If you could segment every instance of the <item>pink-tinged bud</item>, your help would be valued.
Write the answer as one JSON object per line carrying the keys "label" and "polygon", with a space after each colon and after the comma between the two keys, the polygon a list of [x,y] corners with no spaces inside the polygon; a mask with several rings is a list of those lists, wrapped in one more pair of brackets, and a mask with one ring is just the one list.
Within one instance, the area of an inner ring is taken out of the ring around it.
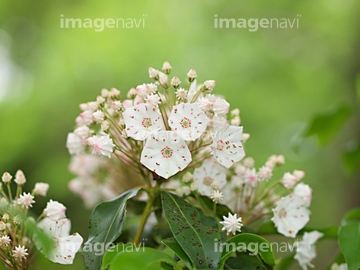
{"label": "pink-tinged bud", "polygon": [[305,176],[305,172],[300,170],[294,170],[293,173],[293,175],[299,179],[300,180]]}
{"label": "pink-tinged bud", "polygon": [[165,74],[169,74],[170,73],[172,68],[168,61],[166,61],[163,63],[162,70],[163,70]]}
{"label": "pink-tinged bud", "polygon": [[221,98],[217,98],[213,104],[213,110],[216,115],[224,115],[228,113],[230,106],[230,105],[226,100]]}
{"label": "pink-tinged bud", "polygon": [[175,88],[178,88],[179,87],[181,83],[180,79],[176,76],[174,76],[171,81],[171,85]]}
{"label": "pink-tinged bud", "polygon": [[12,178],[12,176],[7,172],[5,172],[2,177],[2,181],[5,183],[10,183],[10,182]]}
{"label": "pink-tinged bud", "polygon": [[136,97],[137,93],[136,89],[135,88],[131,88],[128,93],[127,96],[129,99],[134,99]]}
{"label": "pink-tinged bud", "polygon": [[115,111],[120,111],[122,108],[123,107],[121,102],[119,101],[116,101],[112,102],[111,106],[114,110]]}
{"label": "pink-tinged bud", "polygon": [[111,88],[109,94],[110,97],[113,98],[120,98],[120,91],[115,88]]}
{"label": "pink-tinged bud", "polygon": [[33,191],[34,193],[35,194],[41,196],[46,196],[47,192],[49,188],[49,184],[40,182],[38,183],[36,183]]}
{"label": "pink-tinged bud", "polygon": [[205,90],[211,92],[214,88],[216,84],[216,81],[214,80],[208,80],[204,82],[204,84]]}
{"label": "pink-tinged bud", "polygon": [[106,100],[101,96],[97,96],[97,101],[96,99],[97,103],[101,104]]}
{"label": "pink-tinged bud", "polygon": [[159,80],[160,84],[166,88],[168,85],[168,76],[165,74],[161,72],[159,72]]}
{"label": "pink-tinged bud", "polygon": [[197,76],[195,69],[192,68],[187,74],[187,75],[189,82],[193,82]]}
{"label": "pink-tinged bud", "polygon": [[176,97],[180,100],[185,100],[187,97],[187,93],[188,93],[185,89],[181,88],[179,88],[176,92]]}
{"label": "pink-tinged bud", "polygon": [[24,175],[22,171],[20,170],[19,169],[16,173],[15,178],[15,180],[14,180],[16,184],[21,185],[25,184],[26,180]]}
{"label": "pink-tinged bud", "polygon": [[98,110],[92,114],[92,117],[93,119],[96,123],[100,123],[105,120],[104,119],[105,116],[103,112],[99,110]]}
{"label": "pink-tinged bud", "polygon": [[106,89],[104,87],[101,91],[101,96],[105,98],[107,98],[109,95],[109,91]]}
{"label": "pink-tinged bud", "polygon": [[159,74],[158,76],[159,71],[151,67],[150,66],[148,70],[149,74],[149,77],[156,80],[159,78]]}

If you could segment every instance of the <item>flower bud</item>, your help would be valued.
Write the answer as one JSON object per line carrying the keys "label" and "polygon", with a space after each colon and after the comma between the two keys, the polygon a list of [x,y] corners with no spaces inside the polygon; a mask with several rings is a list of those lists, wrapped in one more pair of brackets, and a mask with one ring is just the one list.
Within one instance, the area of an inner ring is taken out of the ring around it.
{"label": "flower bud", "polygon": [[97,96],[97,103],[102,104],[105,100],[102,96]]}
{"label": "flower bud", "polygon": [[2,181],[5,183],[10,183],[10,182],[12,178],[12,176],[7,172],[5,172],[2,177]]}
{"label": "flower bud", "polygon": [[183,177],[182,180],[182,181],[186,183],[192,180],[193,179],[193,175],[189,172],[186,172]]}
{"label": "flower bud", "polygon": [[111,88],[109,93],[109,97],[114,98],[120,98],[120,91],[115,88]]}
{"label": "flower bud", "polygon": [[158,76],[159,71],[154,69],[155,68],[149,67],[148,71],[149,73],[149,77],[153,79],[158,80],[159,78],[159,74]]}
{"label": "flower bud", "polygon": [[26,180],[26,179],[22,171],[20,170],[19,169],[16,173],[15,178],[15,180],[14,180],[16,184],[21,185],[25,184]]}
{"label": "flower bud", "polygon": [[168,87],[168,76],[165,74],[161,72],[159,72],[159,81],[162,86],[166,88]]}
{"label": "flower bud", "polygon": [[165,74],[169,74],[170,73],[172,68],[168,61],[166,61],[163,63],[162,70],[163,70]]}
{"label": "flower bud", "polygon": [[99,110],[98,110],[92,114],[92,117],[93,119],[96,123],[100,123],[105,120],[104,119],[105,116],[103,112]]}
{"label": "flower bud", "polygon": [[193,82],[197,76],[195,69],[192,68],[187,74],[188,80],[189,82]]}
{"label": "flower bud", "polygon": [[187,97],[187,93],[188,93],[185,89],[181,88],[179,88],[176,92],[176,97],[180,100],[185,100]]}
{"label": "flower bud", "polygon": [[129,99],[134,99],[136,97],[137,93],[136,89],[135,88],[131,88],[128,93],[127,96]]}
{"label": "flower bud", "polygon": [[103,98],[107,98],[109,95],[109,91],[107,89],[103,88],[101,91],[101,95]]}
{"label": "flower bud", "polygon": [[62,204],[56,201],[50,200],[47,204],[46,208],[44,210],[45,215],[52,220],[57,220],[62,219],[66,217],[65,214],[66,207]]}
{"label": "flower bud", "polygon": [[103,131],[107,131],[109,129],[110,125],[109,121],[106,120],[102,122],[101,125],[101,130]]}
{"label": "flower bud", "polygon": [[214,80],[208,80],[204,82],[204,84],[205,90],[211,92],[214,88],[216,84],[216,81]]}
{"label": "flower bud", "polygon": [[171,85],[175,88],[178,88],[179,87],[181,82],[179,78],[176,76],[174,76],[171,81]]}
{"label": "flower bud", "polygon": [[38,183],[36,183],[33,191],[35,195],[43,196],[45,197],[49,188],[49,184],[40,182]]}

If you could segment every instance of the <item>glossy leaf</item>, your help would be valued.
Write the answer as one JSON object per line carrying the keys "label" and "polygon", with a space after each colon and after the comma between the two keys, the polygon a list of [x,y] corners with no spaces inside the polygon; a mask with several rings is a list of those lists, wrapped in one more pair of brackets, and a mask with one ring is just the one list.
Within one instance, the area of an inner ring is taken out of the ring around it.
{"label": "glossy leaf", "polygon": [[163,244],[165,245],[175,253],[189,269],[192,269],[193,267],[190,259],[188,256],[177,242],[175,238],[170,238],[162,241]]}
{"label": "glossy leaf", "polygon": [[225,270],[249,269],[264,270],[268,269],[267,268],[261,261],[257,256],[252,256],[248,253],[244,252],[240,252],[236,257],[231,257],[226,260],[224,267]]}
{"label": "glossy leaf", "polygon": [[125,244],[121,243],[117,245],[108,249],[105,253],[102,260],[102,265],[101,270],[108,270],[115,259],[120,253],[126,251],[130,248],[141,248],[141,246],[137,247],[136,247],[131,243],[127,243]]}
{"label": "glossy leaf", "polygon": [[339,242],[340,248],[346,260],[347,265],[349,270],[356,270],[360,269],[360,222],[351,222],[340,227],[339,232]]}
{"label": "glossy leaf", "polygon": [[349,172],[350,174],[354,173],[359,169],[360,165],[360,142],[351,142],[347,148],[344,152],[342,156],[344,167],[348,173]]}
{"label": "glossy leaf", "polygon": [[151,270],[168,269],[170,268],[165,265],[169,265],[173,266],[169,269],[179,269],[177,265],[173,258],[161,251],[150,248],[144,247],[140,247],[140,249],[127,252],[122,252],[117,255],[113,261],[109,269],[110,270],[126,269],[127,270]]}
{"label": "glossy leaf", "polygon": [[276,264],[274,256],[271,245],[267,240],[255,234],[241,233],[227,240],[226,244],[222,248],[223,252],[221,260],[221,265],[224,265],[226,260],[234,253],[237,251],[248,251],[254,255],[259,255],[264,262],[268,265],[273,266]]}
{"label": "glossy leaf", "polygon": [[221,253],[214,249],[214,243],[216,239],[221,239],[221,235],[217,221],[213,218],[204,216],[201,210],[191,205],[178,196],[164,192],[162,192],[162,203],[165,215],[173,235],[178,243],[191,260],[194,268],[203,269],[218,269]]}
{"label": "glossy leaf", "polygon": [[95,249],[95,245],[103,245],[104,249],[119,237],[125,224],[126,216],[126,206],[127,200],[136,196],[140,188],[135,188],[124,193],[111,201],[102,203],[96,206],[92,213],[89,222],[89,238],[85,244],[82,253],[86,269],[95,270],[100,269],[102,257]]}

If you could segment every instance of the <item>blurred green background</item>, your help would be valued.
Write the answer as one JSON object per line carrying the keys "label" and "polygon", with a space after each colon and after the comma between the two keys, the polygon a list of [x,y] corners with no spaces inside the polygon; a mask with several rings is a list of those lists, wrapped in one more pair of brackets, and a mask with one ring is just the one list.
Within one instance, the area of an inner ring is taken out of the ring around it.
{"label": "blurred green background", "polygon": [[[285,170],[301,169],[307,172],[304,181],[313,187],[311,226],[324,227],[330,224],[338,225],[345,211],[359,204],[359,171],[349,174],[343,168],[341,156],[348,143],[359,139],[359,117],[354,113],[324,147],[319,147],[314,137],[299,140],[299,135],[315,115],[342,104],[355,106],[356,100],[355,80],[360,68],[360,2],[355,0],[285,1],[266,1],[250,2],[233,0],[229,1],[113,1],[55,1],[40,0],[36,1],[0,0],[0,172],[9,171],[12,175],[21,167],[28,179],[27,187],[30,191],[36,181],[49,182],[51,186],[48,197],[63,202],[68,208],[67,214],[73,224],[72,229],[87,238],[87,221],[90,211],[85,209],[81,201],[66,188],[72,176],[67,170],[70,157],[65,146],[67,133],[73,130],[75,117],[79,114],[78,104],[94,100],[102,88],[116,87],[124,93],[136,85],[149,81],[147,69],[150,65],[159,70],[166,59],[173,67],[172,75],[177,75],[184,81],[189,68],[196,68],[200,82],[207,79],[216,79],[215,93],[225,95],[233,108],[240,107],[244,131],[252,134],[246,146],[247,154],[255,158],[257,166],[261,166],[270,154],[284,154],[286,158]],[[299,28],[263,29],[253,32],[243,29],[214,29],[214,14],[221,18],[299,18]],[[111,29],[97,32],[93,29],[60,29],[60,14],[67,18],[132,18],[145,20],[145,28]],[[336,254],[336,242],[324,241],[320,244],[316,265],[322,270]],[[39,259],[34,269],[82,269],[82,257],[78,255],[73,266],[60,266]],[[40,213],[47,200],[40,200],[34,210]]]}

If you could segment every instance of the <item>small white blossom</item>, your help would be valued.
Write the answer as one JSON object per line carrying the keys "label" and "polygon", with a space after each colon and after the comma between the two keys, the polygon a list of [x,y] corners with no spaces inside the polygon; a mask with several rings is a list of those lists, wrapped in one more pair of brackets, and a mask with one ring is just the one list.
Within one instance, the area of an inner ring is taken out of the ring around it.
{"label": "small white blossom", "polygon": [[188,80],[191,82],[193,82],[197,76],[195,69],[192,68],[187,74]]}
{"label": "small white blossom", "polygon": [[208,80],[204,82],[204,86],[207,91],[211,92],[214,88],[216,84],[216,81],[214,80]]}
{"label": "small white blossom", "polygon": [[213,104],[213,110],[215,114],[219,115],[223,115],[227,114],[230,108],[230,104],[224,99],[220,98],[217,98]]}
{"label": "small white blossom", "polygon": [[253,158],[251,157],[247,157],[249,158],[245,158],[243,161],[244,166],[248,168],[253,168],[255,164],[255,162]]}
{"label": "small white blossom", "polygon": [[259,179],[256,173],[256,172],[255,168],[251,169],[247,169],[244,176],[245,182],[245,183],[249,184],[253,187],[255,187],[255,186],[259,181]]}
{"label": "small white blossom", "polygon": [[76,135],[82,139],[86,139],[87,138],[91,135],[91,131],[89,127],[85,125],[79,127],[74,130],[74,134]]}
{"label": "small white blossom", "polygon": [[240,222],[242,222],[242,218],[241,217],[237,218],[237,214],[231,215],[233,214],[229,213],[228,216],[229,217],[223,216],[223,220],[225,221],[221,221],[220,224],[224,226],[223,227],[222,230],[226,230],[228,236],[231,232],[234,236],[237,231],[240,232],[241,232],[241,227],[244,225]]}
{"label": "small white blossom", "polygon": [[149,76],[149,77],[153,79],[157,79],[158,77],[158,75],[159,71],[154,69],[155,68],[150,67],[148,68]]}
{"label": "small white blossom", "polygon": [[2,231],[6,229],[7,227],[6,223],[2,221],[0,221],[0,231]]}
{"label": "small white blossom", "polygon": [[297,196],[301,197],[305,202],[306,207],[307,206],[311,206],[310,205],[312,198],[312,190],[309,185],[307,185],[303,183],[299,183],[299,184],[295,186],[293,193]]}
{"label": "small white blossom", "polygon": [[312,268],[314,267],[311,263],[311,262],[316,256],[315,243],[319,238],[323,237],[323,234],[317,231],[313,231],[309,233],[305,231],[305,233],[302,240],[298,244],[294,258],[299,262],[299,264],[303,270],[307,270],[308,266]]}
{"label": "small white blossom", "polygon": [[168,85],[168,76],[165,74],[161,72],[158,72],[159,78],[159,80],[160,84],[164,86],[165,87],[169,86]]}
{"label": "small white blossom", "polygon": [[276,208],[273,209],[274,216],[273,216],[272,220],[277,228],[278,232],[285,236],[294,238],[299,230],[303,228],[307,224],[309,220],[310,211],[306,207],[306,205],[303,199],[295,195],[291,194],[283,198],[277,202]]}
{"label": "small white blossom", "polygon": [[115,110],[116,111],[120,111],[123,107],[121,101],[117,100],[115,102],[114,100],[111,104],[111,108]]}
{"label": "small white blossom", "polygon": [[177,88],[176,95],[177,99],[181,100],[185,100],[187,97],[187,91],[185,89],[181,88],[179,88],[178,90]]}
{"label": "small white blossom", "polygon": [[17,245],[13,251],[12,249],[12,256],[17,259],[20,260],[25,259],[28,255],[27,251],[29,250],[27,249],[23,246],[18,245],[18,247]]}
{"label": "small white blossom", "polygon": [[133,107],[127,108],[123,114],[123,116],[126,126],[126,132],[128,136],[136,140],[143,140],[153,133],[162,130],[166,130],[160,113],[158,109],[154,106],[149,105],[145,104],[140,104]]}
{"label": "small white blossom", "polygon": [[110,122],[106,120],[104,120],[101,124],[101,130],[103,131],[107,131],[108,130],[110,126]]}
{"label": "small white blossom", "polygon": [[241,127],[226,125],[224,125],[215,135],[213,139],[213,144],[212,146],[214,158],[223,166],[227,168],[231,167],[234,163],[240,161],[245,155],[245,153],[241,142],[242,132],[243,128]]}
{"label": "small white blossom", "polygon": [[160,97],[156,94],[152,94],[148,95],[145,99],[146,103],[153,106],[157,107],[161,102],[161,101]]}
{"label": "small white blossom", "polygon": [[12,179],[12,175],[11,177],[10,173],[6,172],[2,175],[2,181],[5,183],[10,183],[11,179]]}
{"label": "small white blossom", "polygon": [[193,175],[189,172],[186,172],[183,177],[182,180],[185,184],[186,183],[192,180],[193,179]]}
{"label": "small white blossom", "polygon": [[97,123],[102,123],[100,122],[104,121],[105,113],[100,110],[98,110],[92,114],[92,116],[93,120]]}
{"label": "small white blossom", "polygon": [[335,263],[331,266],[331,270],[348,270],[347,264],[345,263],[339,265],[336,263]]}
{"label": "small white blossom", "polygon": [[179,86],[181,83],[180,79],[176,76],[174,76],[171,81],[171,85],[175,88],[179,87]]}
{"label": "small white blossom", "polygon": [[160,131],[156,134],[155,134],[148,138],[141,154],[141,158],[140,162],[147,168],[163,178],[167,179],[178,172],[183,170],[192,161],[191,154],[186,143],[177,133],[170,131]]}
{"label": "small white blossom", "polygon": [[271,179],[272,177],[272,169],[265,166],[264,166],[259,169],[258,176],[260,180],[267,181]]}
{"label": "small white blossom", "polygon": [[193,178],[198,188],[198,192],[202,195],[207,196],[211,196],[213,190],[212,186],[215,181],[218,185],[218,189],[222,189],[226,183],[226,170],[215,161],[212,159],[210,160],[205,160],[202,165],[194,170]]}
{"label": "small white blossom", "polygon": [[104,135],[106,136],[93,136],[87,139],[86,142],[88,145],[92,147],[92,154],[96,154],[102,156],[106,156],[110,158],[111,158],[111,155],[115,146],[112,140],[109,135]]}
{"label": "small white blossom", "polygon": [[0,239],[0,246],[3,247],[8,246],[11,242],[11,240],[9,236],[7,235],[5,236],[1,236]]}
{"label": "small white blossom", "polygon": [[67,137],[66,146],[67,147],[69,152],[71,155],[78,154],[79,154],[84,151],[85,147],[84,141],[78,136],[77,135],[73,133],[69,133]]}
{"label": "small white blossom", "polygon": [[166,74],[170,73],[170,72],[172,68],[169,62],[167,61],[166,60],[163,64],[162,69]]}
{"label": "small white blossom", "polygon": [[208,121],[207,117],[203,111],[199,108],[197,104],[193,103],[192,104],[188,103],[181,103],[181,104],[174,106],[172,110],[168,121],[170,126],[173,131],[179,132],[182,138],[186,141],[193,141],[199,138],[205,130],[207,126]]}
{"label": "small white blossom", "polygon": [[66,207],[62,204],[56,201],[50,200],[47,204],[46,208],[44,210],[45,216],[52,220],[57,220],[65,218],[65,215]]}
{"label": "small white blossom", "polygon": [[197,191],[197,186],[193,181],[190,185],[190,190],[193,191]]}
{"label": "small white blossom", "polygon": [[10,218],[8,213],[5,213],[4,215],[3,213],[2,220],[6,221],[10,219],[8,218]]}
{"label": "small white blossom", "polygon": [[199,97],[197,101],[197,103],[200,109],[204,111],[205,112],[209,111],[210,110],[211,110],[213,104],[212,103],[208,98],[204,97]]}
{"label": "small white blossom", "polygon": [[223,193],[218,190],[214,190],[210,197],[213,201],[213,202],[217,203],[221,203],[223,199]]}
{"label": "small white blossom", "polygon": [[21,185],[25,184],[26,180],[26,179],[22,171],[20,170],[19,169],[16,173],[14,182],[19,185]]}
{"label": "small white blossom", "polygon": [[76,120],[77,125],[79,126],[84,125],[88,125],[92,124],[93,121],[92,116],[93,111],[91,110],[85,110],[80,114]]}
{"label": "small white blossom", "polygon": [[40,182],[38,183],[36,183],[33,191],[34,193],[34,194],[42,196],[46,196],[47,192],[49,188],[49,184]]}
{"label": "small white blossom", "polygon": [[25,193],[25,192],[21,195],[20,195],[17,201],[17,205],[18,204],[22,206],[22,208],[29,209],[27,208],[32,207],[32,204],[35,203],[34,198],[35,197],[30,194],[31,193]]}
{"label": "small white blossom", "polygon": [[295,186],[299,180],[299,178],[298,178],[292,174],[288,172],[287,173],[286,172],[280,182],[284,185],[283,186],[287,188],[288,189],[289,189]]}
{"label": "small white blossom", "polygon": [[[116,98],[120,98],[120,91],[113,87],[113,88],[110,89],[109,95],[110,99],[111,97]],[[95,108],[94,110],[96,110]]]}
{"label": "small white blossom", "polygon": [[241,120],[240,117],[235,117],[231,119],[230,124],[233,125],[237,126],[241,124]]}

